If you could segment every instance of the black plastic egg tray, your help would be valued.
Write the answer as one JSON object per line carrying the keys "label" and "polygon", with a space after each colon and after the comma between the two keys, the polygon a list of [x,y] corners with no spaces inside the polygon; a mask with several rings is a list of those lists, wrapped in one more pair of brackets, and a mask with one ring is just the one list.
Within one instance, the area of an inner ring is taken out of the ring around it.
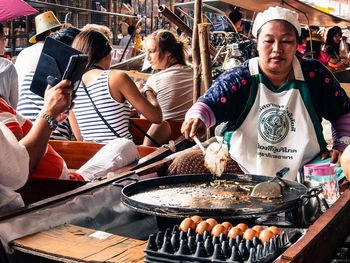
{"label": "black plastic egg tray", "polygon": [[[263,244],[256,237],[252,240],[242,240],[241,235],[236,238],[232,238],[228,239],[226,234],[221,234],[220,237],[212,237],[207,231],[202,234],[196,234],[191,228],[187,233],[178,230],[178,226],[174,226],[172,232],[169,228],[164,232],[160,231],[156,234],[151,234],[148,239],[148,243],[145,250],[146,256],[146,262],[210,262],[217,263],[264,262],[272,262],[290,246],[291,242],[288,234],[284,231],[281,235],[271,239]],[[292,239],[296,239],[294,235],[298,232],[293,231],[293,235]]]}

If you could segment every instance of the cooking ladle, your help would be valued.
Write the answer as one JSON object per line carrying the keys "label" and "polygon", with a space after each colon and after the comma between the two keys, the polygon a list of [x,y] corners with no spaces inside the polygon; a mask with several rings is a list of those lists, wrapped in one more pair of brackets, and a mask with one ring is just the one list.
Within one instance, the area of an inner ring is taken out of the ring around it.
{"label": "cooking ladle", "polygon": [[289,169],[290,168],[286,167],[281,170],[277,172],[275,177],[272,180],[265,182],[258,183],[253,189],[251,193],[251,197],[261,198],[266,199],[270,199],[282,197],[283,192],[282,191],[285,186],[285,182],[281,179],[289,170]]}

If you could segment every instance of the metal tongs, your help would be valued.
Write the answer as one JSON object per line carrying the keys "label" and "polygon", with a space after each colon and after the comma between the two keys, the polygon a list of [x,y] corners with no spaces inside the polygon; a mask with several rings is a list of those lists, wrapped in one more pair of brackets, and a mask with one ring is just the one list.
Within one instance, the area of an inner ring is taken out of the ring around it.
{"label": "metal tongs", "polygon": [[193,139],[197,145],[203,153],[204,156],[206,152],[206,151],[204,147],[200,141],[197,136],[193,136]]}
{"label": "metal tongs", "polygon": [[269,181],[265,182],[258,183],[253,189],[250,196],[253,197],[265,199],[270,199],[282,197],[283,193],[283,189],[286,185],[284,181],[281,178],[289,171],[289,167],[286,167],[276,173],[276,177]]}

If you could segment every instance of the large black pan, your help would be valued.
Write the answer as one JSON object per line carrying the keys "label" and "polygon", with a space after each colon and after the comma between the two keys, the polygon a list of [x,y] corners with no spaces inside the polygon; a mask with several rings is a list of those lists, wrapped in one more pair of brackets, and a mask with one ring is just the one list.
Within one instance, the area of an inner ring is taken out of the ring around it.
{"label": "large black pan", "polygon": [[267,200],[249,197],[249,191],[258,183],[271,180],[271,177],[255,175],[247,175],[223,174],[220,178],[221,182],[220,186],[213,186],[213,177],[209,174],[198,174],[192,175],[169,176],[149,179],[130,184],[122,189],[122,201],[125,205],[144,213],[165,217],[177,218],[181,218],[193,215],[199,215],[205,217],[215,216],[215,217],[235,219],[254,217],[270,214],[275,214],[295,209],[302,205],[302,201],[307,193],[307,188],[303,185],[293,181],[284,180],[288,186],[284,189],[282,198]]}

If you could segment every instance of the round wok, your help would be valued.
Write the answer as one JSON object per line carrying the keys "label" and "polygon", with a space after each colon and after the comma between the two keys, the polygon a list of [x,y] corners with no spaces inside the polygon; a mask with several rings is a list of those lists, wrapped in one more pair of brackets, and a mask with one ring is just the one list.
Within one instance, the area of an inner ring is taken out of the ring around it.
{"label": "round wok", "polygon": [[[141,181],[125,186],[122,190],[122,202],[127,206],[137,210],[137,211],[162,217],[181,218],[195,215],[199,215],[205,217],[215,217],[235,219],[254,217],[270,214],[275,214],[292,210],[301,206],[302,202],[301,196],[307,194],[307,189],[303,184],[288,180],[284,180],[287,186],[283,189],[283,196],[279,198],[268,200],[249,197],[249,195],[244,189],[250,189],[258,183],[267,181],[272,179],[272,177],[253,175],[224,174],[219,178],[224,181],[224,186],[216,187],[210,185],[213,181],[213,176],[210,174],[195,174],[187,175],[169,176],[149,179]],[[237,199],[237,187],[233,192],[233,196],[228,186],[236,185],[238,184],[244,188],[239,187],[246,197]]]}

